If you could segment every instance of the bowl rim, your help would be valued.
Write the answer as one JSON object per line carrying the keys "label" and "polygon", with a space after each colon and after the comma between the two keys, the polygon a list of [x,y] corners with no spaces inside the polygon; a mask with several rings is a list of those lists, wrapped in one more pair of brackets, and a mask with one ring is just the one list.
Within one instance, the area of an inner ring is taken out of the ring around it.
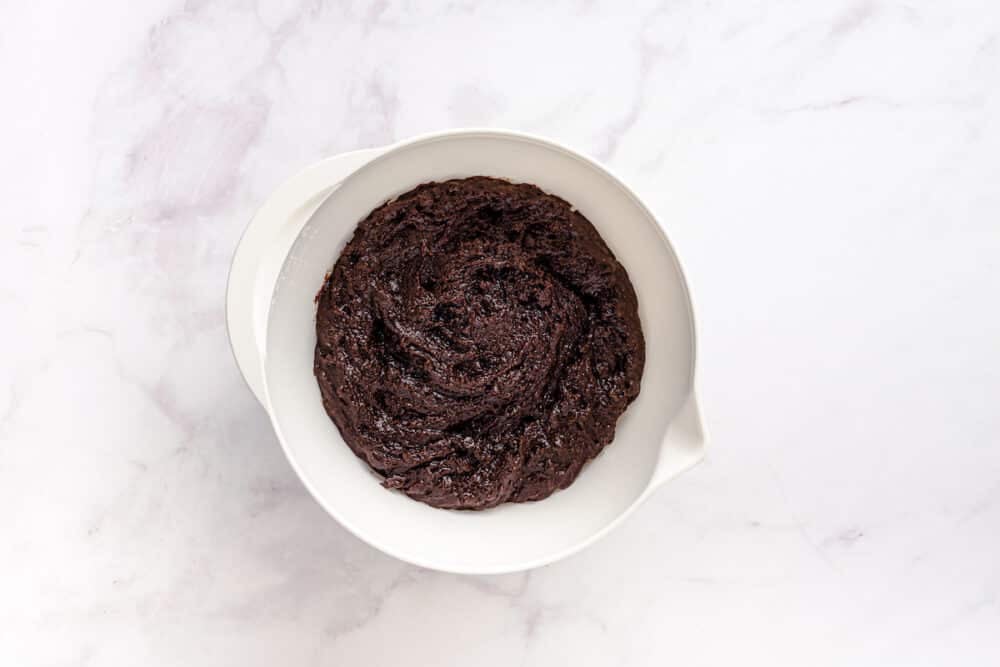
{"label": "bowl rim", "polygon": [[[659,486],[652,475],[646,486],[624,510],[593,533],[567,547],[542,556],[483,567],[472,564],[465,566],[436,563],[423,558],[411,556],[399,548],[383,544],[368,534],[363,527],[346,518],[317,491],[289,446],[278,421],[273,415],[267,369],[267,338],[257,343],[263,378],[263,391],[268,415],[286,458],[300,480],[319,505],[342,526],[353,535],[375,549],[402,561],[432,570],[467,575],[487,575],[511,573],[537,568],[566,558],[581,551],[604,537],[631,515]],[[509,129],[472,127],[451,129],[419,134],[385,146],[384,150],[343,179],[341,184],[346,183],[360,172],[372,168],[395,151],[418,144],[462,136],[481,136],[539,144],[548,149],[557,151],[584,164],[611,182],[641,210],[653,222],[660,239],[674,263],[688,307],[691,348],[691,362],[688,380],[688,398],[694,397],[697,360],[696,311],[685,271],[678,255],[659,220],[636,193],[610,169],[597,161],[560,143],[542,136]],[[289,258],[287,254],[281,265]]]}

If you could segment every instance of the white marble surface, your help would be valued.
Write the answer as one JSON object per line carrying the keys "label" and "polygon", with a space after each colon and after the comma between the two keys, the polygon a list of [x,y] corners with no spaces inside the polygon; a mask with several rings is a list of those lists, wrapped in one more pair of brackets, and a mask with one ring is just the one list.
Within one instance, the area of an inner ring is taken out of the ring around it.
{"label": "white marble surface", "polygon": [[[464,3],[115,2],[4,2],[0,40],[2,216],[0,233],[0,511],[0,664],[5,666],[260,665],[730,665],[734,664],[997,665],[1000,657],[1000,6],[994,1],[648,2]],[[687,265],[701,320],[700,375],[713,441],[709,461],[670,485],[604,541],[567,561],[523,575],[464,577],[422,571],[375,552],[328,519],[296,479],[230,357],[222,314],[227,263],[244,223],[279,180],[319,157],[461,124],[506,126],[555,137],[607,162],[639,190],[659,214]]]}

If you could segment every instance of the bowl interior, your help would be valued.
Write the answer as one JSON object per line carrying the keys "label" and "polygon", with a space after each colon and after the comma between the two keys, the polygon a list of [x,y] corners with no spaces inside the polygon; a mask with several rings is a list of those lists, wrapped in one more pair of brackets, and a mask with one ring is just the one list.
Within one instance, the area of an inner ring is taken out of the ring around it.
{"label": "bowl interior", "polygon": [[[652,216],[622,184],[595,164],[559,146],[533,138],[502,132],[457,132],[420,139],[396,147],[355,172],[329,197],[305,226],[286,259],[274,291],[268,322],[264,367],[271,417],[290,461],[316,499],[347,528],[376,547],[405,560],[433,568],[459,572],[495,572],[515,570],[545,563],[578,549],[609,526],[640,498],[650,479],[669,420],[689,392],[693,370],[693,322],[685,283],[671,248]],[[628,272],[637,293],[647,356],[640,395],[619,421],[614,442],[586,467],[572,486],[538,503],[506,504],[483,512],[441,511],[382,488],[377,477],[349,450],[323,408],[313,372],[315,294],[359,220],[375,207],[423,182],[483,174],[533,184],[570,202],[594,224]]]}

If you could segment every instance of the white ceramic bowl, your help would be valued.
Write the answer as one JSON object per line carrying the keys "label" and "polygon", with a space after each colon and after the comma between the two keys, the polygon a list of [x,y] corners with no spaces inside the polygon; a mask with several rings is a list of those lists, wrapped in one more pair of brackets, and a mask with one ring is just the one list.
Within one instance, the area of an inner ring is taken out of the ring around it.
{"label": "white ceramic bowl", "polygon": [[[531,568],[563,558],[598,539],[632,511],[661,484],[702,459],[705,438],[694,394],[695,326],[687,285],[675,254],[652,214],[628,188],[597,163],[550,141],[513,132],[493,130],[458,130],[415,138],[383,149],[350,154],[322,163],[287,182],[264,207],[241,241],[230,277],[228,311],[231,338],[241,369],[265,406],[291,465],[320,504],[352,533],[386,553],[428,568],[461,573],[500,573]],[[379,485],[379,479],[350,451],[324,410],[313,371],[315,295],[357,223],[373,208],[423,182],[485,174],[535,185],[570,202],[594,224],[628,272],[638,296],[639,310],[647,346],[641,393],[619,421],[614,442],[586,466],[572,486],[540,502],[506,505],[480,512],[437,510]]]}

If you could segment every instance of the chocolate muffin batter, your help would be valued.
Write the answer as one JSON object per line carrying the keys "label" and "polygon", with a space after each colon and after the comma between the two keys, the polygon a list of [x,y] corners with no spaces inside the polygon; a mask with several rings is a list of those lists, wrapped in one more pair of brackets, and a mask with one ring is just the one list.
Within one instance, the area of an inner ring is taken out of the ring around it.
{"label": "chocolate muffin batter", "polygon": [[384,477],[384,485],[439,508],[482,509],[503,503],[539,500],[571,484],[585,464],[613,440],[617,419],[639,392],[645,353],[635,294],[626,273],[588,220],[564,201],[528,184],[514,184],[484,176],[424,184],[375,209],[360,223],[318,295],[317,340],[314,368],[326,410],[355,454]]}

